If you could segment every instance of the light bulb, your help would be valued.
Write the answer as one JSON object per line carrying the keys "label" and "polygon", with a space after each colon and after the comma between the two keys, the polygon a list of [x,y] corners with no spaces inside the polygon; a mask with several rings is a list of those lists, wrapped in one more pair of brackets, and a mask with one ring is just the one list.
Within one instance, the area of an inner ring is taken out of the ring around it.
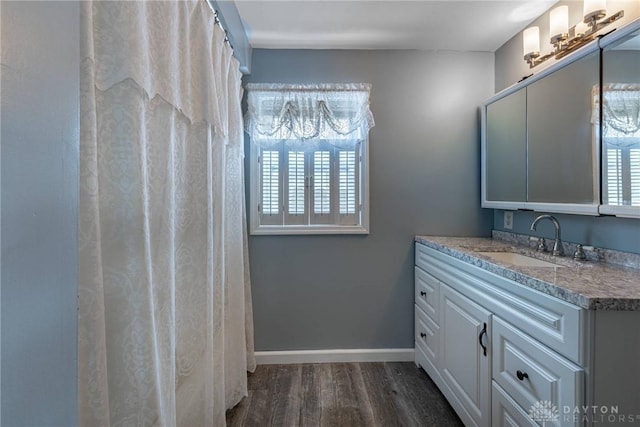
{"label": "light bulb", "polygon": [[539,27],[535,26],[526,29],[523,33],[523,52],[525,57],[532,55],[536,56],[539,54],[540,48]]}
{"label": "light bulb", "polygon": [[552,44],[566,37],[566,35],[568,32],[568,5],[557,7],[550,12],[550,35]]}

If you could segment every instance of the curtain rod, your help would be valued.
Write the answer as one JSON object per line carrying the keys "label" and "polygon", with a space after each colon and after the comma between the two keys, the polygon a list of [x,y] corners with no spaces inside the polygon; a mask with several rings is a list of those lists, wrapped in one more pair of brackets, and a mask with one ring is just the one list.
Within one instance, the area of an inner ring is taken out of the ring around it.
{"label": "curtain rod", "polygon": [[224,40],[231,48],[233,51],[233,46],[230,41],[228,36],[228,32],[224,27],[220,19],[217,11],[213,6],[209,0],[204,0],[204,1],[208,6],[213,13],[214,15],[214,23],[217,25],[223,30],[225,34],[225,38]]}

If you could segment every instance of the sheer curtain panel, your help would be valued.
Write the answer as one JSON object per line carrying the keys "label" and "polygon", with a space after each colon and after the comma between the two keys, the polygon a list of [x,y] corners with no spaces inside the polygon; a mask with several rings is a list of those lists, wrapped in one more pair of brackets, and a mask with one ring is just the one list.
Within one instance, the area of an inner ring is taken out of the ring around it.
{"label": "sheer curtain panel", "polygon": [[253,333],[244,201],[242,120],[240,102],[242,96],[240,67],[205,1],[169,2],[82,2],[80,235],[78,339],[79,389],[79,419],[82,426],[224,426],[225,411],[246,395],[246,370],[254,370]]}

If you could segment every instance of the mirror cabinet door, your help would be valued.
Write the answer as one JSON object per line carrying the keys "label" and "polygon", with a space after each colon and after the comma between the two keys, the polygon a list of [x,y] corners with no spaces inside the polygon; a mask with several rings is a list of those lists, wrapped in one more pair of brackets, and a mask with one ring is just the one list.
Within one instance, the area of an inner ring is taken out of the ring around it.
{"label": "mirror cabinet door", "polygon": [[599,204],[597,124],[593,122],[593,118],[598,116],[597,109],[599,74],[599,53],[595,52],[576,61],[527,86],[527,122],[528,144],[527,162],[528,190],[528,202],[582,204]]}
{"label": "mirror cabinet door", "polygon": [[486,162],[486,200],[491,201],[507,201],[526,202],[526,90],[523,88],[486,106],[486,146],[485,150]]}
{"label": "mirror cabinet door", "polygon": [[630,210],[640,216],[640,30],[628,37],[603,50],[602,124],[602,204],[612,206],[637,207],[639,208]]}

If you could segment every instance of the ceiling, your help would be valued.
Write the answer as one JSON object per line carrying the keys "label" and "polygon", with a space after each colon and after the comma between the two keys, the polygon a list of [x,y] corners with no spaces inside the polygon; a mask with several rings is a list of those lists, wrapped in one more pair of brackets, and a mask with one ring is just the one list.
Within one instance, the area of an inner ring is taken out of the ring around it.
{"label": "ceiling", "polygon": [[410,1],[388,0],[235,0],[236,6],[247,31],[250,44],[255,48],[344,49],[401,49],[479,51],[493,52],[557,2],[552,0],[491,0],[441,1],[419,0]]}

